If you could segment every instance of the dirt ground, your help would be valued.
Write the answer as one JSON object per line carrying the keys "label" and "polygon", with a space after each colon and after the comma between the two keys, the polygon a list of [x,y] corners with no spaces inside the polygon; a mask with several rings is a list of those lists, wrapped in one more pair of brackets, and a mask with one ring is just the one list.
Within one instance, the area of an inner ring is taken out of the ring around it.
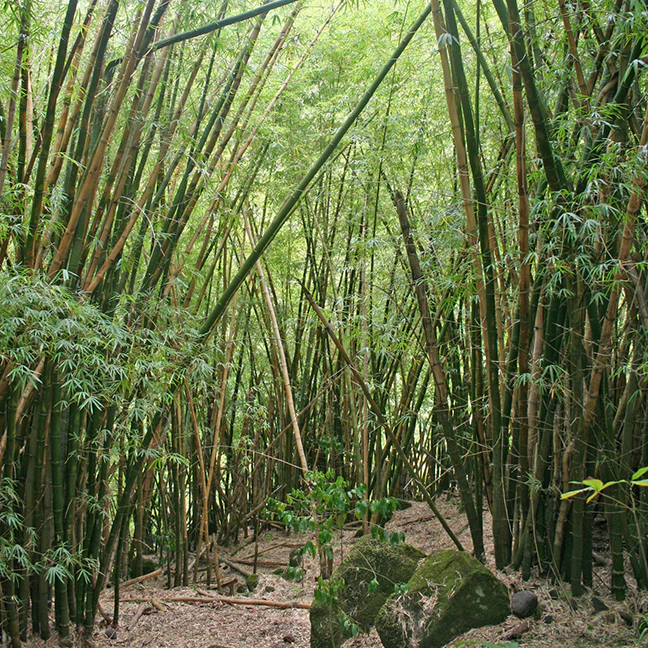
{"label": "dirt ground", "polygon": [[[209,599],[219,595],[215,589],[207,590],[204,582],[188,588],[166,589],[164,576],[123,588],[121,594],[120,624],[115,630],[102,619],[98,624],[93,638],[97,648],[143,647],[230,648],[308,648],[310,641],[308,609],[296,607],[283,608],[254,604],[259,600],[288,605],[310,603],[317,582],[318,566],[314,560],[305,559],[305,579],[299,584],[288,581],[275,573],[288,565],[290,551],[305,541],[303,537],[276,530],[260,536],[258,564],[259,581],[255,591],[246,595],[235,591],[245,578],[229,567],[222,570],[222,578],[225,582],[234,580],[232,596],[241,602],[231,603]],[[541,578],[522,583],[518,573],[495,572],[512,592],[522,589],[531,589],[538,595],[541,608],[540,617],[524,623],[512,616],[502,624],[469,631],[450,646],[499,644],[506,647],[514,639],[521,646],[559,648],[606,648],[616,646],[640,646],[637,624],[641,617],[648,614],[648,594],[638,594],[631,586],[626,602],[616,603],[610,595],[608,568],[596,567],[593,591],[574,602],[568,595],[568,585],[557,586]],[[414,503],[410,508],[396,512],[387,527],[390,531],[404,531],[407,542],[427,552],[455,547],[425,503]],[[442,513],[467,549],[471,547],[470,536],[464,516],[453,502],[444,500],[437,503]],[[249,572],[255,543],[249,538],[235,548],[221,549],[221,554]],[[346,642],[343,648],[379,648],[383,645],[373,630],[370,635],[360,635]],[[346,554],[355,541],[353,531],[343,531],[334,546],[337,562]],[[112,615],[114,600],[110,588],[102,595],[101,606],[106,615]],[[46,643],[34,638],[28,645],[34,648],[54,648],[59,643],[53,638]],[[596,612],[591,603],[594,595],[610,609]],[[492,560],[492,536],[488,527],[485,531],[487,553]],[[188,597],[196,600],[182,602],[177,600]]]}

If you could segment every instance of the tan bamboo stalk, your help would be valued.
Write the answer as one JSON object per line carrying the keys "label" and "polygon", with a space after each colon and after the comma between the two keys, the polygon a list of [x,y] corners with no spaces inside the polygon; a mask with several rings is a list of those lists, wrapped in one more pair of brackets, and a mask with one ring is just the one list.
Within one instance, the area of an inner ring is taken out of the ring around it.
{"label": "tan bamboo stalk", "polygon": [[409,458],[403,449],[399,441],[395,436],[380,407],[374,399],[360,372],[354,365],[340,340],[333,330],[322,310],[303,285],[302,290],[307,300],[321,321],[329,336],[344,362],[350,370],[364,394],[381,427],[385,430],[387,436],[393,445],[409,475],[416,484],[433,513],[460,552],[465,550],[462,544],[452,530],[445,519],[436,506],[428,490],[417,475],[416,471]]}
{"label": "tan bamboo stalk", "polygon": [[[603,325],[597,353],[591,371],[588,388],[585,397],[583,417],[583,425],[585,438],[591,428],[595,418],[600,388],[604,372],[610,361],[612,335],[616,322],[622,283],[626,275],[625,266],[628,260],[634,239],[634,230],[639,212],[643,203],[643,189],[645,185],[645,178],[638,173],[635,177],[635,187],[629,199],[618,256],[619,268],[615,274]],[[644,118],[640,147],[645,147],[648,142],[648,106]]]}
{"label": "tan bamboo stalk", "polygon": [[[135,156],[140,142],[145,118],[151,107],[156,87],[162,74],[166,61],[166,55],[169,50],[165,49],[156,63],[141,110],[136,105],[140,102],[135,98],[129,119],[135,126],[125,139],[126,149],[125,154],[115,161],[113,166],[115,170],[114,174],[117,178],[116,185],[109,202],[99,237],[87,271],[87,276],[93,275],[100,260],[105,254],[108,237],[111,231],[116,211],[129,175],[131,163]],[[104,194],[107,201],[109,185],[107,184]],[[90,238],[94,237],[91,230]],[[98,215],[96,221],[98,226]]]}
{"label": "tan bamboo stalk", "polygon": [[[239,126],[240,120],[246,108],[250,102],[255,103],[263,89],[272,69],[272,65],[278,56],[281,48],[292,28],[300,7],[298,4],[286,21],[281,31],[254,77],[246,94],[212,158],[207,169],[201,169],[196,175],[198,182],[194,189],[189,191],[190,200],[186,208],[186,213],[191,213],[199,197],[205,188],[231,139]],[[218,188],[215,193],[215,197],[196,228],[183,254],[179,256],[165,287],[166,295],[182,270],[198,238],[219,207],[224,192],[231,178],[231,172],[226,172]],[[230,170],[232,165],[230,161]]]}
{"label": "tan bamboo stalk", "polygon": [[344,2],[344,0],[340,0],[340,2],[336,5],[303,52],[302,55],[288,75],[267,106],[250,134],[244,142],[237,155],[230,166],[230,172],[238,164],[249,147],[254,140],[259,129],[280,98],[293,76],[301,66],[323,32]]}
{"label": "tan bamboo stalk", "polygon": [[[87,91],[90,86],[96,93],[97,75],[97,65],[103,65],[107,41],[111,34],[116,13],[118,9],[118,0],[110,0],[107,5],[101,25],[95,38],[95,44],[88,61],[78,94],[77,100],[70,115],[67,120],[61,144],[65,143],[66,150],[75,127],[80,127],[77,123],[79,114],[84,106],[89,109],[88,102],[94,100],[94,97],[87,98]],[[41,269],[43,256],[48,248],[58,223],[58,219],[51,219],[41,237],[40,242],[35,252],[36,258],[33,266]],[[45,179],[43,193],[47,192],[50,186],[55,184],[63,167],[65,156],[58,155],[55,151],[51,158]],[[78,152],[79,159],[85,166],[88,152],[87,150]],[[85,110],[83,114],[84,120],[82,127],[87,127],[88,114]]]}
{"label": "tan bamboo stalk", "polygon": [[[483,322],[486,318],[486,295],[479,260],[477,237],[477,223],[472,196],[472,190],[470,185],[468,161],[458,109],[455,84],[451,72],[447,44],[448,37],[439,0],[431,0],[433,22],[436,36],[444,81],[444,90],[457,162],[457,174],[467,222],[467,234],[479,299],[480,317]],[[488,361],[490,351],[487,337],[484,336],[483,343],[485,354]]]}
{"label": "tan bamboo stalk", "polygon": [[57,180],[65,158],[63,154],[67,149],[72,132],[85,97],[85,90],[88,85],[93,67],[92,63],[96,58],[96,52],[100,39],[96,38],[96,44],[85,71],[83,80],[78,87],[78,95],[71,112],[72,96],[77,82],[80,60],[85,46],[90,25],[97,2],[97,0],[92,0],[83,23],[80,27],[78,36],[73,46],[67,66],[72,72],[69,77],[63,101],[57,129],[52,146],[52,152],[50,164],[45,182],[45,191]]}
{"label": "tan bamboo stalk", "polygon": [[211,562],[210,555],[210,544],[208,528],[208,498],[207,479],[204,462],[203,451],[195,408],[191,394],[191,388],[189,384],[188,378],[185,379],[185,388],[192,421],[200,472],[200,480],[202,499],[202,512],[200,520],[200,530],[196,547],[196,557],[194,575],[194,582],[197,582],[199,558],[201,553],[201,543],[204,539],[208,571],[208,586]]}
{"label": "tan bamboo stalk", "polygon": [[24,101],[24,109],[20,113],[20,122],[21,138],[24,142],[23,146],[24,150],[24,159],[25,167],[18,181],[24,184],[28,184],[31,164],[29,162],[32,157],[34,144],[33,131],[33,110],[34,112],[31,67],[29,52],[23,58],[23,68],[22,72]]}
{"label": "tan bamboo stalk", "polygon": [[192,69],[189,79],[169,127],[169,131],[163,141],[157,161],[149,176],[148,182],[137,203],[132,209],[131,215],[114,246],[108,254],[101,267],[93,277],[88,272],[82,285],[82,292],[93,293],[99,285],[108,271],[112,267],[122,251],[137,221],[142,217],[147,202],[155,186],[176,130],[203,58],[203,54],[201,53]]}
{"label": "tan bamboo stalk", "polygon": [[[281,375],[283,380],[287,406],[292,424],[294,436],[301,467],[304,474],[308,474],[308,465],[303,446],[302,438],[295,408],[287,362],[275,310],[265,277],[261,261],[256,261],[256,268],[259,278],[262,292],[271,320],[275,344],[280,364]],[[246,208],[243,213],[245,232],[252,246],[256,244],[251,230]]]}
{"label": "tan bamboo stalk", "polygon": [[21,23],[16,52],[16,56],[13,75],[7,114],[7,119],[2,149],[2,157],[0,161],[0,197],[2,197],[8,166],[9,158],[12,146],[12,133],[15,116],[21,76],[22,61],[27,40],[27,35],[29,31],[30,13],[30,2],[25,4],[21,13]]}
{"label": "tan bamboo stalk", "polygon": [[101,135],[90,160],[88,168],[79,188],[65,231],[61,237],[60,243],[48,270],[49,278],[54,278],[62,266],[72,243],[77,223],[86,204],[91,205],[95,197],[105,160],[105,154],[115,127],[120,110],[131,83],[131,77],[140,58],[142,47],[155,0],[148,0],[146,7],[138,10],[138,15],[134,23],[132,37],[127,49],[128,55],[124,57],[117,82],[117,89],[113,98]]}
{"label": "tan bamboo stalk", "polygon": [[[362,324],[361,332],[362,348],[362,370],[364,382],[369,382],[369,340],[367,302],[366,267],[367,219],[366,203],[362,213],[361,238],[364,244],[362,248],[360,263],[360,302],[359,313]],[[365,502],[368,506],[370,481],[369,470],[369,420],[368,411],[369,405],[366,397],[363,397],[361,405],[362,417],[361,442],[362,460],[362,478],[366,488],[364,494]],[[363,519],[363,527],[365,534],[369,532],[369,507],[367,506]],[[385,477],[381,481],[382,488],[384,488]]]}
{"label": "tan bamboo stalk", "polygon": [[585,102],[584,109],[589,112],[589,95],[587,85],[584,76],[578,53],[576,39],[572,29],[568,11],[564,0],[558,0],[563,24],[567,38],[574,68],[576,73],[579,90],[582,98]]}
{"label": "tan bamboo stalk", "polygon": [[[226,346],[226,350],[220,386],[220,395],[215,419],[212,426],[212,445],[207,483],[207,493],[209,497],[213,483],[216,465],[216,460],[219,454],[220,448],[220,433],[225,406],[226,390],[227,384],[234,346],[233,340],[235,329],[235,319],[237,311],[237,296],[232,302],[232,310],[229,328],[229,334]],[[221,584],[221,577],[217,559],[215,559],[215,568],[217,583],[220,590]],[[208,515],[205,510],[202,515]]]}

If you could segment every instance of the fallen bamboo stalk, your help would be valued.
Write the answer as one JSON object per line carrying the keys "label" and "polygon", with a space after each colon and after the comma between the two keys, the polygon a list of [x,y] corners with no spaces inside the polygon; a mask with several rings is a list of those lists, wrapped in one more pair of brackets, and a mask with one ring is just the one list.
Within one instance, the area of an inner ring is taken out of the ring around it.
{"label": "fallen bamboo stalk", "polygon": [[[292,542],[287,541],[274,544],[258,551],[259,556],[279,548],[287,547],[292,548],[300,548],[305,544],[302,542]],[[246,560],[254,559],[254,553],[240,557],[235,559],[239,562]]]}
{"label": "fallen bamboo stalk", "polygon": [[232,569],[236,571],[242,575],[247,578],[251,576],[251,572],[242,567],[238,564],[232,560],[224,556],[220,556],[220,561],[224,563]]}
{"label": "fallen bamboo stalk", "polygon": [[165,608],[163,604],[158,600],[155,598],[151,598],[150,601],[153,606],[161,612],[165,612]]}
{"label": "fallen bamboo stalk", "polygon": [[139,621],[142,615],[147,611],[153,609],[152,600],[147,600],[141,603],[136,612],[133,618],[127,627],[128,631],[131,631]]}
{"label": "fallen bamboo stalk", "polygon": [[[185,603],[222,603],[236,605],[264,606],[282,609],[291,609],[295,608],[304,609],[310,609],[312,603],[301,601],[277,601],[261,599],[254,599],[220,596],[215,597],[199,596],[174,596],[176,597],[157,598],[157,602],[168,603],[176,602]],[[136,602],[149,603],[150,599],[134,597],[120,600],[123,602]]]}
{"label": "fallen bamboo stalk", "polygon": [[163,569],[161,568],[154,571],[132,579],[123,582],[120,586],[122,589],[131,585],[143,582],[149,579],[157,577],[163,573]]}
{"label": "fallen bamboo stalk", "polygon": [[[281,566],[286,567],[289,563],[285,560],[258,560],[257,563],[258,566],[273,567],[277,567]],[[236,563],[242,565],[253,566],[254,562],[253,558],[242,558],[236,561]]]}

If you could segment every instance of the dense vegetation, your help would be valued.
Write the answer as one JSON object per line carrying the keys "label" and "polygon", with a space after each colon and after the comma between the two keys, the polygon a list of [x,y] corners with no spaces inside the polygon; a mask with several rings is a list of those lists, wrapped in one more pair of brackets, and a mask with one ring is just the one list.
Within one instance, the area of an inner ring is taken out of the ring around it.
{"label": "dense vegetation", "polygon": [[[104,584],[142,573],[143,555],[156,551],[168,564],[175,585],[192,580],[190,555],[204,554],[219,580],[216,543],[230,543],[265,521],[268,499],[280,503],[294,486],[327,498],[324,471],[347,482],[360,502],[391,497],[425,498],[435,511],[434,495],[455,487],[468,519],[475,556],[483,557],[483,514],[492,516],[497,566],[541,571],[570,582],[574,596],[592,583],[594,516],[605,514],[612,562],[611,587],[623,599],[627,578],[648,588],[648,490],[639,468],[648,465],[648,418],[645,182],[647,177],[646,8],[635,0],[549,0],[519,6],[516,0],[319,2],[280,0],[257,12],[250,2],[20,0],[1,3],[4,45],[0,52],[0,617],[16,648],[29,630],[48,638],[50,601],[62,639],[73,623],[90,635]],[[560,496],[587,478],[594,491],[614,480],[598,498]],[[381,506],[363,506],[365,530],[381,520]]]}

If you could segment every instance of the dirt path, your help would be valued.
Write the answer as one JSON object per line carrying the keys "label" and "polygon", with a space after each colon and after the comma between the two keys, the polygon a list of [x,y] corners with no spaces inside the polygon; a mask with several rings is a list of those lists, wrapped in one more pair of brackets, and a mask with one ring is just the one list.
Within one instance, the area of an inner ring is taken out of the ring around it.
{"label": "dirt path", "polygon": [[[120,626],[115,630],[102,621],[98,625],[94,638],[97,648],[143,647],[231,648],[309,648],[310,628],[307,609],[293,608],[283,609],[243,603],[238,604],[210,601],[209,596],[219,596],[215,590],[206,591],[204,583],[190,588],[165,589],[164,580],[154,579],[122,589]],[[637,624],[642,615],[648,614],[648,595],[631,593],[624,603],[616,603],[611,599],[608,584],[609,576],[603,568],[596,568],[594,594],[610,609],[595,613],[590,593],[574,603],[569,598],[567,585],[555,586],[543,578],[522,584],[518,573],[497,573],[511,590],[532,589],[538,596],[542,609],[541,618],[530,621],[528,629],[519,640],[520,646],[587,648],[606,648],[616,646],[639,646]],[[317,581],[318,567],[313,560],[306,559],[304,581],[298,585],[272,573],[287,566],[290,552],[303,538],[278,531],[264,534],[259,543],[259,584],[249,598],[281,603],[310,603]],[[389,530],[405,532],[406,541],[428,553],[454,546],[424,503],[414,503],[410,508],[396,513],[388,525]],[[483,642],[507,644],[503,637],[521,622],[510,616],[503,624],[471,631],[458,639],[452,646],[458,646],[462,640],[479,646]],[[455,504],[444,500],[437,503],[465,547],[470,549],[470,538],[465,519]],[[375,630],[369,635],[361,635],[346,642],[345,648],[382,648]],[[336,561],[346,554],[355,541],[353,532],[343,532],[335,545]],[[248,541],[228,553],[232,559],[248,562],[254,546]],[[111,590],[107,590],[100,602],[107,615],[112,614],[113,602]],[[229,567],[222,573],[225,580],[237,579],[236,585],[242,586],[244,579]],[[29,645],[35,648],[58,646],[53,637],[46,644],[34,639]],[[181,602],[169,600],[183,597],[204,598],[204,602]],[[492,538],[488,527],[486,532],[488,556],[492,556]],[[233,592],[234,597],[245,600],[245,594]],[[632,628],[624,618],[635,621]],[[250,565],[241,565],[244,569],[251,570]]]}

